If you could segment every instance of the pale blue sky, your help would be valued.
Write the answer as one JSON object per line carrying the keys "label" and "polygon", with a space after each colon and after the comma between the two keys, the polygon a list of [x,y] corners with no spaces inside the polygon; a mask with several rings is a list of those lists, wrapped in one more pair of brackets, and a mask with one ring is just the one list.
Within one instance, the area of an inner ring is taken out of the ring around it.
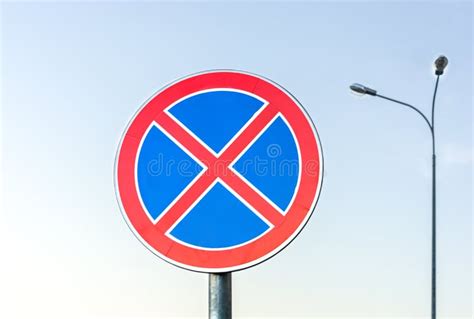
{"label": "pale blue sky", "polygon": [[229,3],[135,3],[91,2],[86,4],[1,2],[1,76],[2,192],[0,317],[11,318],[160,318],[177,316],[206,317],[207,305],[207,276],[175,268],[150,253],[133,236],[122,219],[113,188],[113,166],[117,143],[128,121],[139,106],[164,85],[177,78],[206,69],[225,68],[245,70],[268,77],[287,88],[305,106],[318,128],[325,155],[325,180],[316,212],[300,236],[278,256],[259,266],[234,274],[234,307],[236,318],[264,317],[395,316],[406,318],[429,316],[430,270],[430,133],[416,113],[400,106],[370,97],[359,98],[349,93],[348,86],[355,81],[374,86],[380,93],[412,103],[428,113],[435,79],[431,62],[441,53],[451,60],[447,71],[440,81],[436,118],[439,158],[439,229],[438,307],[440,318],[471,316],[472,296],[472,33],[473,3],[445,2]]}

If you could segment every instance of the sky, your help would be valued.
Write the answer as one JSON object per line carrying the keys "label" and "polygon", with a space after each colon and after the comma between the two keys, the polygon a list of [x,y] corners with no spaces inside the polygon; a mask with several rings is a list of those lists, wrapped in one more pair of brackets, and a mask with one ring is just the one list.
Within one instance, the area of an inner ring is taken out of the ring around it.
{"label": "sky", "polygon": [[266,76],[286,88],[303,104],[318,129],[324,153],[324,183],[318,204],[309,223],[292,244],[266,263],[233,274],[233,302],[235,318],[339,318],[368,317],[428,318],[430,312],[431,150],[429,131],[421,118],[408,108],[372,97],[359,97],[349,92],[348,86],[354,82],[365,83],[387,96],[411,103],[429,115],[435,79],[431,62],[441,53],[449,57],[449,66],[440,81],[435,118],[438,156],[438,312],[440,318],[470,318],[472,314],[472,188],[473,166],[472,121],[472,42],[473,6],[471,2],[173,2],[1,2],[1,127],[0,318],[205,318],[207,314],[207,275],[179,269],[157,258],[135,239],[123,219],[115,197],[113,171],[114,159],[121,134],[135,111],[164,85],[182,76],[209,69],[238,69]]}

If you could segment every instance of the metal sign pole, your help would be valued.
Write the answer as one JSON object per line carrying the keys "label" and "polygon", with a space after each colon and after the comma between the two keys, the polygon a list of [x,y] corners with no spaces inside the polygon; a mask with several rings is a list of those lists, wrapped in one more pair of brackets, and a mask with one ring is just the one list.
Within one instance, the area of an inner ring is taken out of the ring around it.
{"label": "metal sign pole", "polygon": [[214,273],[209,274],[209,319],[232,319],[232,281],[231,272],[226,273]]}

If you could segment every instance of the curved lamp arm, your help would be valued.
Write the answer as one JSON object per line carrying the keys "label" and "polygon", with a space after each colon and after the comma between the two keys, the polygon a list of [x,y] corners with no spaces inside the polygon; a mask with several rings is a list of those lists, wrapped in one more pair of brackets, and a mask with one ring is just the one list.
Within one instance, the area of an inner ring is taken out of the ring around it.
{"label": "curved lamp arm", "polygon": [[432,102],[431,123],[428,119],[419,109],[407,103],[396,100],[379,94],[375,91],[371,95],[379,97],[390,101],[396,103],[406,106],[412,109],[418,113],[424,120],[428,126],[430,130],[432,137],[432,142],[433,154],[435,154],[435,142],[434,121],[434,114],[435,104],[440,75],[437,75],[437,76],[433,97]]}
{"label": "curved lamp arm", "polygon": [[411,105],[394,99],[381,95],[377,93],[375,96],[391,101],[408,107],[412,109],[422,116],[427,125],[428,125],[431,132],[432,134],[433,132],[433,127],[429,120],[428,119],[420,110],[415,107]]}

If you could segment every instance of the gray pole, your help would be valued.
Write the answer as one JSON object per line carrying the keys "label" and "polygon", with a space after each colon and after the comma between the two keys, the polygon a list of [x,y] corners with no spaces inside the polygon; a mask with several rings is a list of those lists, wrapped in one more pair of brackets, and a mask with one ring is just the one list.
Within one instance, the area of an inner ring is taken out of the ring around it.
{"label": "gray pole", "polygon": [[232,279],[230,271],[229,273],[223,273],[209,274],[209,319],[232,319]]}
{"label": "gray pole", "polygon": [[431,306],[431,318],[436,319],[436,157],[433,153],[432,160],[432,270],[431,274],[432,280],[432,285]]}
{"label": "gray pole", "polygon": [[431,277],[432,281],[431,302],[431,318],[436,319],[437,315],[436,298],[437,287],[436,282],[436,151],[435,128],[434,114],[435,110],[435,101],[439,82],[439,78],[442,73],[436,72],[437,76],[433,97],[432,103],[431,122],[432,144],[432,266]]}

